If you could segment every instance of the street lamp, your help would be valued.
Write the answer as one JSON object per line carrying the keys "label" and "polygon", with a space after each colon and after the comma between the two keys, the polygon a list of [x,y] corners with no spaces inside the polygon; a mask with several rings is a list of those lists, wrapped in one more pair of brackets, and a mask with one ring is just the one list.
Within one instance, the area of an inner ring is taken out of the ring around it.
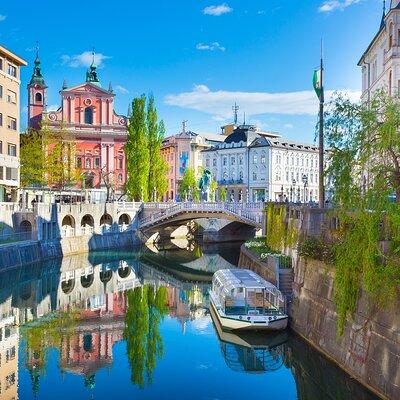
{"label": "street lamp", "polygon": [[281,199],[281,203],[282,202],[285,200],[283,199],[284,193],[284,188],[282,184],[281,189],[281,197],[280,195]]}
{"label": "street lamp", "polygon": [[295,202],[295,198],[296,194],[295,196],[296,180],[294,179],[292,179],[292,186],[290,188],[290,200],[291,202]]}
{"label": "street lamp", "polygon": [[303,185],[304,183],[304,187],[303,198],[305,204],[306,202],[306,188],[308,185],[308,176],[305,174],[303,174],[302,179]]}

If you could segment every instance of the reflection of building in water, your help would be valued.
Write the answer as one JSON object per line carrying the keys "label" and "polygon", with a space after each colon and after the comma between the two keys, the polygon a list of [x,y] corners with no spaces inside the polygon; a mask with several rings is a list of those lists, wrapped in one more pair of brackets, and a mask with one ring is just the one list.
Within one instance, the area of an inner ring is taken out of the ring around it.
{"label": "reflection of building in water", "polygon": [[85,385],[91,387],[95,385],[95,375],[98,370],[104,367],[112,365],[113,359],[112,351],[114,344],[123,339],[124,324],[124,320],[126,309],[126,297],[125,293],[114,293],[116,294],[101,295],[86,300],[82,305],[84,309],[77,324],[74,335],[63,338],[61,346],[60,365],[61,370],[84,376]]}
{"label": "reflection of building in water", "polygon": [[0,305],[0,400],[17,399],[18,395],[17,389],[18,387],[18,359],[19,337],[19,330],[16,324],[18,317],[18,310],[11,307],[11,297],[8,300]]}
{"label": "reflection of building in water", "polygon": [[168,305],[170,312],[170,316],[178,319],[181,323],[183,332],[185,332],[186,326],[186,322],[194,320],[203,317],[205,312],[205,289],[194,284],[191,288],[175,287],[168,286],[167,290],[168,298],[167,296]]}

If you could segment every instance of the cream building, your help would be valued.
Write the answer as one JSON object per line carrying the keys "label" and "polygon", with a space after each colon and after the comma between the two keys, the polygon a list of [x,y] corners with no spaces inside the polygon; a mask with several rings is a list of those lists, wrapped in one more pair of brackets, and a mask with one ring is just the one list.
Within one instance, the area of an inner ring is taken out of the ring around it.
{"label": "cream building", "polygon": [[20,167],[19,156],[20,114],[20,66],[27,66],[27,62],[4,47],[0,45],[0,202],[18,200],[19,177],[19,165]]}
{"label": "cream building", "polygon": [[400,0],[391,0],[389,9],[386,13],[384,9],[379,29],[372,41],[362,56],[358,64],[362,69],[362,101],[369,101],[377,90],[382,89],[386,90],[390,95],[399,93],[400,87]]}

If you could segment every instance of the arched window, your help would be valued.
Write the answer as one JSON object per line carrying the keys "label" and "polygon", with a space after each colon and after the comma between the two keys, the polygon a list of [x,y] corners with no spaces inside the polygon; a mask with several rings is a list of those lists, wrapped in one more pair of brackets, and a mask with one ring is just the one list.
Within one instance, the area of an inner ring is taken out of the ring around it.
{"label": "arched window", "polygon": [[35,101],[41,103],[42,101],[42,94],[38,92],[38,93],[35,94]]}
{"label": "arched window", "polygon": [[93,124],[93,109],[90,107],[86,107],[84,113],[84,123],[87,124]]}

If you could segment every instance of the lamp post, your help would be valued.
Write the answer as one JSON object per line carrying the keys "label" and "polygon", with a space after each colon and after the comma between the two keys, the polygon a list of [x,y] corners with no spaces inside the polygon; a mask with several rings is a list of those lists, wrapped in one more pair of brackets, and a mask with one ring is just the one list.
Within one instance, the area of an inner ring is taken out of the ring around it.
{"label": "lamp post", "polygon": [[292,185],[290,189],[290,200],[291,202],[295,202],[296,193],[295,188],[296,190],[296,180],[294,179],[292,179]]}
{"label": "lamp post", "polygon": [[308,185],[308,176],[305,174],[303,174],[302,179],[303,185],[304,183],[304,187],[303,198],[305,204],[306,202],[306,188]]}
{"label": "lamp post", "polygon": [[285,201],[284,200],[283,198],[284,194],[284,188],[282,184],[281,189],[281,193],[280,198],[281,196],[281,202]]}

